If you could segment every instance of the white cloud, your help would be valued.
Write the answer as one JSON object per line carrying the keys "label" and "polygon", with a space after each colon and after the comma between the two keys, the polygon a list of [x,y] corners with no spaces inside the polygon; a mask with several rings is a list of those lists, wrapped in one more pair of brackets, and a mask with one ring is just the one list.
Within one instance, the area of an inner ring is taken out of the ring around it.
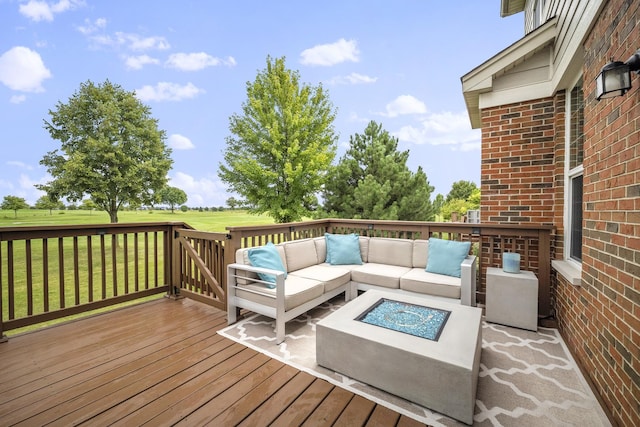
{"label": "white cloud", "polygon": [[334,43],[314,46],[313,48],[306,49],[301,54],[300,62],[305,65],[312,65],[329,66],[348,61],[355,62],[359,61],[359,52],[357,48],[357,42],[354,40],[349,40],[341,39]]}
{"label": "white cloud", "polygon": [[421,121],[420,126],[416,127],[412,126],[405,126],[393,134],[400,140],[420,145],[424,144],[435,145],[449,145],[453,150],[460,151],[466,151],[479,150],[481,145],[481,135],[479,130],[471,129],[466,112],[457,113],[447,112],[431,114],[425,119]]}
{"label": "white cloud", "polygon": [[44,192],[35,188],[35,184],[44,184],[51,180],[51,177],[47,175],[43,176],[38,180],[34,180],[23,172],[17,179],[10,181],[0,179],[0,188],[10,194],[15,196],[24,198],[28,204],[33,205],[41,196],[45,194]]}
{"label": "white cloud", "polygon": [[195,148],[195,147],[191,140],[183,135],[177,134],[171,134],[168,139],[168,144],[172,149],[179,150],[187,150]]}
{"label": "white cloud", "polygon": [[9,166],[14,166],[20,168],[29,170],[33,170],[33,167],[20,161],[8,161],[5,163]]}
{"label": "white cloud", "polygon": [[165,38],[161,36],[143,37],[137,34],[117,32],[116,37],[118,44],[125,45],[130,49],[135,51],[144,50],[165,50],[170,48],[170,45]]}
{"label": "white cloud", "polygon": [[365,117],[361,117],[355,112],[351,112],[349,115],[348,119],[350,122],[363,123],[367,123],[371,121],[369,118]]}
{"label": "white cloud", "polygon": [[205,91],[197,87],[190,82],[185,85],[181,85],[176,83],[166,82],[160,82],[155,86],[146,85],[136,91],[137,97],[142,101],[179,101],[192,98]]}
{"label": "white cloud", "polygon": [[100,30],[106,28],[107,22],[106,18],[99,18],[92,22],[88,19],[85,19],[85,25],[77,27],[77,30],[84,35],[88,35]]}
{"label": "white cloud", "polygon": [[400,95],[393,101],[386,105],[386,112],[378,113],[380,115],[393,118],[401,115],[416,114],[423,114],[427,112],[426,105],[421,101],[410,95]]}
{"label": "white cloud", "polygon": [[27,100],[25,95],[13,95],[12,97],[11,95],[10,102],[13,104],[19,104]]}
{"label": "white cloud", "polygon": [[360,74],[355,72],[345,76],[336,76],[329,80],[328,84],[369,84],[377,82],[377,77],[372,77]]}
{"label": "white cloud", "polygon": [[175,68],[184,71],[197,71],[208,67],[221,65],[234,66],[236,63],[234,57],[229,57],[226,59],[221,59],[202,52],[196,53],[179,53],[171,54],[166,62],[166,67]]}
{"label": "white cloud", "polygon": [[0,82],[13,90],[25,92],[43,92],[42,81],[51,77],[51,72],[47,69],[38,53],[26,47],[18,46],[12,48],[0,56]]}
{"label": "white cloud", "polygon": [[159,60],[154,58],[147,55],[142,55],[138,56],[128,56],[125,60],[125,64],[128,69],[132,69],[137,70],[142,69],[145,65],[152,64],[158,64]]}
{"label": "white cloud", "polygon": [[43,21],[53,21],[55,14],[61,13],[84,5],[84,1],[80,0],[61,0],[56,3],[51,3],[39,0],[30,0],[29,2],[20,4],[19,8],[19,12],[26,17],[36,22]]}
{"label": "white cloud", "polygon": [[107,35],[101,35],[93,36],[89,39],[99,45],[116,48],[121,47],[134,51],[159,50],[166,50],[170,48],[170,45],[164,36],[152,36],[146,37],[133,33],[116,32],[113,36]]}
{"label": "white cloud", "polygon": [[226,191],[226,187],[221,181],[207,178],[201,178],[197,179],[190,175],[180,172],[176,172],[174,176],[169,179],[168,185],[182,189],[186,193],[188,198],[187,205],[194,207],[211,207],[226,206],[226,200],[231,196]]}

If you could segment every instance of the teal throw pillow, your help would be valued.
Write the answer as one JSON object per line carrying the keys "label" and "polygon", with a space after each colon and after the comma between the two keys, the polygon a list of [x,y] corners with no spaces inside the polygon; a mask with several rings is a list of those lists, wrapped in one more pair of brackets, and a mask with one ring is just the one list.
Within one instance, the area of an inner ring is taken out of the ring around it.
{"label": "teal throw pillow", "polygon": [[332,265],[350,265],[354,264],[358,265],[362,265],[362,259],[360,251],[359,237],[356,233],[348,234],[333,234],[325,233],[327,252],[326,261]]}
{"label": "teal throw pillow", "polygon": [[[285,273],[285,279],[287,276],[286,271],[281,258],[275,246],[271,241],[265,245],[260,247],[252,248],[248,249],[248,257],[252,266],[281,271]],[[272,274],[258,273],[260,279],[269,283],[267,287],[273,290],[276,286],[276,276]]]}
{"label": "teal throw pillow", "polygon": [[471,242],[462,242],[446,240],[435,238],[430,238],[429,240],[426,270],[428,272],[457,277],[461,277],[461,264],[469,253]]}

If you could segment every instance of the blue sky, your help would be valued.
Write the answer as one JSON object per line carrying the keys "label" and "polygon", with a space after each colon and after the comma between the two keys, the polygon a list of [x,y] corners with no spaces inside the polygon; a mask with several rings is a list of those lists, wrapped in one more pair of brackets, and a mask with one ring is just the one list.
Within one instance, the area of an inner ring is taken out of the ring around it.
{"label": "blue sky", "polygon": [[415,0],[385,1],[244,1],[0,0],[0,120],[3,135],[0,162],[0,199],[7,195],[20,196],[32,204],[42,195],[33,186],[51,179],[39,162],[46,153],[60,147],[43,128],[43,122],[58,101],[67,102],[83,81],[103,82],[107,79],[136,94],[150,109],[167,135],[174,162],[169,183],[186,191],[189,206],[224,206],[229,195],[217,174],[225,145],[230,115],[241,112],[241,105],[246,99],[246,83],[255,79],[257,73],[265,68],[267,56],[286,57],[286,67],[300,72],[301,81],[312,86],[324,85],[338,113],[334,125],[339,137],[338,157],[344,153],[351,135],[363,132],[369,120],[374,120],[399,139],[399,150],[410,150],[408,165],[414,171],[421,165],[436,193],[448,194],[454,181],[470,180],[480,184],[480,130],[471,130],[459,78],[523,36],[523,15],[501,18],[499,12],[500,1],[437,1]]}

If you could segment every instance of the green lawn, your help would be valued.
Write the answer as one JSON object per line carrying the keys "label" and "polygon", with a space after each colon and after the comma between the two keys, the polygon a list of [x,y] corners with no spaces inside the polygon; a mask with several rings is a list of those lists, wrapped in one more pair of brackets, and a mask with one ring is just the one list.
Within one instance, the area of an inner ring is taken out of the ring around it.
{"label": "green lawn", "polygon": [[[186,223],[198,230],[205,231],[224,232],[226,226],[273,224],[273,219],[265,215],[252,215],[243,210],[236,210],[200,212],[195,210],[184,212],[177,210],[173,213],[168,210],[142,210],[140,211],[122,211],[118,213],[119,223],[156,222],[177,221]],[[27,210],[19,210],[16,218],[13,211],[0,210],[0,227],[78,224],[100,224],[109,223],[109,218],[107,212],[75,210],[53,211],[29,209]]]}

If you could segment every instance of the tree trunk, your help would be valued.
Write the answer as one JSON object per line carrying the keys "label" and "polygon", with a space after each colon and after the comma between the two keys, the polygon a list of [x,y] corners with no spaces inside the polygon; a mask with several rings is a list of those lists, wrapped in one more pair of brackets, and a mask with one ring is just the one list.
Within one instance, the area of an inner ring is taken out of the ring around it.
{"label": "tree trunk", "polygon": [[114,223],[118,223],[118,212],[115,200],[112,200],[108,203],[110,203],[109,211],[108,211],[110,218],[110,222],[116,224]]}

